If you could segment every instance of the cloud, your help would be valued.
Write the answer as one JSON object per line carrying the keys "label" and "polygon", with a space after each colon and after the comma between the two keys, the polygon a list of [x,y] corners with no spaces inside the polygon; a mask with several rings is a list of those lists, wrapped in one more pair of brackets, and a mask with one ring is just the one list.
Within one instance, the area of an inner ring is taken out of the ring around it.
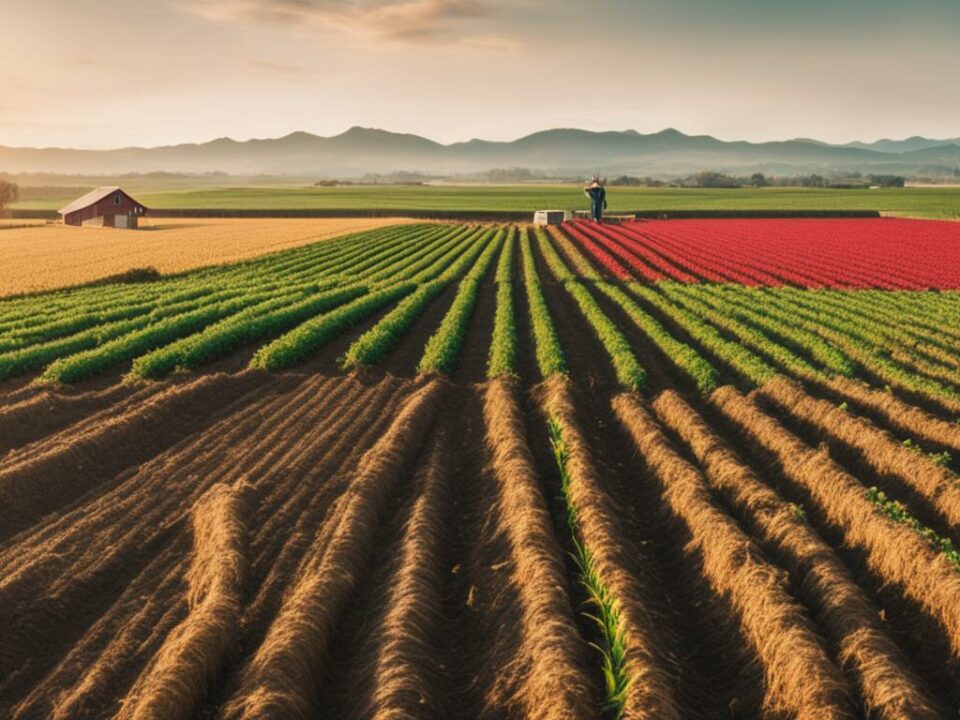
{"label": "cloud", "polygon": [[326,26],[342,31],[383,39],[419,44],[449,42],[471,36],[489,36],[489,28],[481,28],[482,21],[490,20],[497,14],[490,2],[483,3],[478,0],[196,0],[180,8],[217,22],[271,23],[297,25],[305,24]]}

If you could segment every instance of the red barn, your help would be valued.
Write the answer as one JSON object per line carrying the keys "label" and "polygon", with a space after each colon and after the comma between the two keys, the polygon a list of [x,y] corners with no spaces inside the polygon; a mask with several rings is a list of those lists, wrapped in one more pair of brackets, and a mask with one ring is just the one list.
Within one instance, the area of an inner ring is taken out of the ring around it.
{"label": "red barn", "polygon": [[77,226],[96,226],[120,228],[138,228],[138,218],[145,214],[147,208],[136,201],[119,187],[99,187],[58,211],[63,217],[63,224]]}

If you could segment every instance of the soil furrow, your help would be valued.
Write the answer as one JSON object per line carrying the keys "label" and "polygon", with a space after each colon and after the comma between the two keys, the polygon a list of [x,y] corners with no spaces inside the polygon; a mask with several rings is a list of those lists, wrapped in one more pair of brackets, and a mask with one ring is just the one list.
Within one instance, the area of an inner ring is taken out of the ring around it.
{"label": "soil furrow", "polygon": [[[960,537],[960,486],[955,475],[948,469],[937,465],[920,453],[911,450],[871,423],[825,401],[811,397],[799,386],[785,379],[775,379],[759,389],[758,396],[808,428],[819,437],[827,437],[838,453],[852,458],[852,464],[865,470],[863,476],[878,482],[894,496],[915,501],[909,503],[916,513],[921,506],[926,508],[927,523],[948,536]],[[929,516],[937,516],[936,523],[929,520]]]}
{"label": "soil furrow", "polygon": [[888,635],[875,607],[853,580],[841,560],[807,523],[796,508],[766,485],[677,393],[667,390],[652,405],[663,424],[686,444],[704,469],[704,476],[770,553],[794,575],[803,601],[812,609],[831,642],[838,665],[852,675],[865,711],[885,720],[943,718],[941,709]]}
{"label": "soil furrow", "polygon": [[376,524],[394,487],[420,448],[430,428],[443,385],[436,381],[413,395],[384,436],[365,456],[349,491],[351,497],[339,517],[336,530],[322,556],[311,559],[302,569],[302,575],[292,589],[260,648],[242,672],[237,692],[224,707],[225,718],[303,717],[316,707],[319,681],[337,620],[356,585],[359,575],[367,564],[375,541]]}
{"label": "soil furrow", "polygon": [[693,563],[700,565],[714,590],[728,600],[737,614],[743,631],[763,664],[766,690],[763,706],[765,716],[778,717],[784,714],[797,718],[853,718],[852,708],[845,684],[828,656],[819,636],[803,607],[792,598],[781,571],[767,562],[760,550],[729,516],[715,506],[700,473],[675,451],[648,412],[634,396],[620,395],[612,401],[616,413],[630,433],[645,461],[662,485],[663,497],[672,511],[687,527],[691,539],[684,549]]}
{"label": "soil furrow", "polygon": [[[927,639],[927,660],[920,665],[937,676],[948,677],[956,671],[956,657],[960,655],[960,575],[944,556],[912,529],[880,514],[866,496],[866,489],[825,454],[808,447],[732,388],[726,387],[713,392],[712,403],[724,420],[748,442],[757,443],[778,465],[778,476],[809,503],[811,514],[839,539],[842,546],[855,549],[861,554],[867,570],[878,578],[887,593],[893,593],[913,608],[914,623],[908,630]],[[938,629],[923,630],[925,616]],[[918,656],[911,654],[915,663]]]}

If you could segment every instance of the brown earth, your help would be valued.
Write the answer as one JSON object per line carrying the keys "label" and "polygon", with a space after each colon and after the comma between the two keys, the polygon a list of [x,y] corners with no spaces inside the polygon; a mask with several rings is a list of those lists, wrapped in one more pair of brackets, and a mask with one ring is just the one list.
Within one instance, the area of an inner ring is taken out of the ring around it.
{"label": "brown earth", "polygon": [[[235,356],[204,372],[161,383],[127,384],[118,378],[70,388],[0,385],[0,716],[18,720],[56,718],[461,718],[578,720],[607,717],[601,633],[574,554],[584,550],[616,607],[624,644],[624,718],[857,718],[935,720],[960,712],[960,573],[920,533],[879,513],[865,494],[874,483],[902,497],[917,515],[946,536],[956,530],[956,492],[950,471],[900,443],[909,436],[930,450],[960,448],[955,424],[904,399],[849,382],[809,385],[778,380],[750,395],[728,383],[708,396],[698,394],[617,308],[596,293],[599,305],[621,328],[650,375],[646,394],[622,392],[598,338],[537,255],[537,266],[572,378],[539,378],[522,284],[515,285],[520,380],[483,381],[495,305],[495,286],[484,283],[456,371],[450,379],[415,374],[421,351],[452,302],[454,290],[439,296],[386,359],[386,369],[344,374],[335,360],[376,318],[360,325],[297,371],[276,374],[248,371]],[[562,473],[547,429],[551,419],[561,427],[567,453]]]}

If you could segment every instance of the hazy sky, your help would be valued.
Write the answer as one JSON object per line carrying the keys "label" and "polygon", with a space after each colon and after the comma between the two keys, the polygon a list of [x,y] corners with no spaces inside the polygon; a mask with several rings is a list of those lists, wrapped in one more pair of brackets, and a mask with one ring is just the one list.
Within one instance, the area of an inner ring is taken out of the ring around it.
{"label": "hazy sky", "polygon": [[730,139],[764,140],[809,136],[831,141],[919,135],[960,137],[960,0],[401,0],[0,0],[0,145],[110,147],[202,141],[218,137],[276,137],[298,129],[329,136],[358,124],[420,134],[445,142],[474,138],[509,139],[550,127],[655,131],[668,127]]}

